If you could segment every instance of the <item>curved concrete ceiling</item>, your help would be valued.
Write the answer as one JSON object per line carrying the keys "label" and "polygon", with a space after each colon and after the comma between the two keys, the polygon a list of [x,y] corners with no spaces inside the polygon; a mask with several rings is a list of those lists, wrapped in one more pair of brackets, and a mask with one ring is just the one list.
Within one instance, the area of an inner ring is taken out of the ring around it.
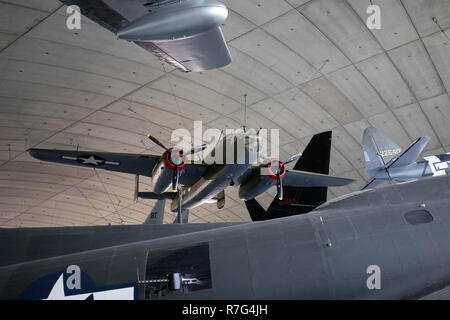
{"label": "curved concrete ceiling", "polygon": [[[303,150],[313,134],[333,129],[331,173],[358,180],[348,187],[329,189],[329,198],[357,190],[368,177],[365,172],[361,147],[362,131],[369,126],[376,126],[405,147],[413,139],[423,135],[432,137],[424,153],[429,154],[450,152],[450,39],[450,5],[448,0],[372,0],[381,6],[381,30],[369,30],[365,24],[369,0],[223,0],[229,9],[229,17],[223,28],[233,59],[232,64],[220,70],[186,74],[174,69],[139,47],[122,40],[86,18],[82,19],[81,30],[67,30],[65,8],[58,0],[2,0],[0,8],[0,227],[15,227],[142,223],[150,211],[154,201],[144,199],[135,204],[132,199],[134,176],[39,162],[24,152],[31,147],[161,154],[161,150],[144,137],[149,132],[168,143],[171,130],[181,127],[192,129],[194,120],[202,120],[205,127],[236,128],[244,123],[244,95],[247,94],[247,124],[255,128],[280,128],[281,158]],[[226,209],[218,210],[211,204],[191,210],[190,222],[247,221],[249,216],[234,187],[226,190]],[[267,207],[273,197],[275,189],[257,198]],[[141,190],[151,190],[150,180],[141,178]],[[165,222],[171,222],[175,215],[166,211]]]}

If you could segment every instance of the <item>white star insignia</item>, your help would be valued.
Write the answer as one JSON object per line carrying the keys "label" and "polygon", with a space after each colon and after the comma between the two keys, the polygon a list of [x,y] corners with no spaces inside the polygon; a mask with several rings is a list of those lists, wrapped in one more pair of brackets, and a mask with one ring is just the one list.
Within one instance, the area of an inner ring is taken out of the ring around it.
{"label": "white star insignia", "polygon": [[105,160],[99,160],[94,158],[94,156],[90,156],[90,157],[86,159],[87,158],[80,158],[80,160],[84,161],[81,163],[85,164],[89,164],[98,165],[104,161]]}

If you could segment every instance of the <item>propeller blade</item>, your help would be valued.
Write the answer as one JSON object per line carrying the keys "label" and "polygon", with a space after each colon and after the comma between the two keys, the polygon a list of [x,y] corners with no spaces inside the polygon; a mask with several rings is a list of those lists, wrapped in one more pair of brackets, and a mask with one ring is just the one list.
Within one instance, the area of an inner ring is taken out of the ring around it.
{"label": "propeller blade", "polygon": [[172,189],[173,191],[177,191],[178,187],[179,174],[178,165],[175,165],[175,167],[173,171],[172,185]]}
{"label": "propeller blade", "polygon": [[278,169],[277,176],[277,182],[276,187],[277,185],[277,193],[279,200],[283,200],[283,193],[282,180],[280,175],[280,171]]}
{"label": "propeller blade", "polygon": [[148,138],[153,142],[167,151],[168,151],[168,148],[167,148],[158,140],[154,137],[149,134],[148,133],[147,138]]}
{"label": "propeller blade", "polygon": [[207,148],[208,144],[202,144],[204,145],[197,146],[192,148],[188,154],[194,154],[201,151],[205,150]]}
{"label": "propeller blade", "polygon": [[302,154],[300,153],[293,155],[285,161],[282,163],[285,165],[298,159],[299,159]]}

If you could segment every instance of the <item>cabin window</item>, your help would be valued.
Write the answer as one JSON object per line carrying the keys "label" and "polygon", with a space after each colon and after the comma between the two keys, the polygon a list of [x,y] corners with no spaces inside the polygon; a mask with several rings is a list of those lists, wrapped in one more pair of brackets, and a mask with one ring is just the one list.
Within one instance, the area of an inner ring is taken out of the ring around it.
{"label": "cabin window", "polygon": [[415,225],[428,223],[433,221],[433,216],[426,210],[414,210],[416,211],[411,211],[404,214],[405,220],[409,223]]}

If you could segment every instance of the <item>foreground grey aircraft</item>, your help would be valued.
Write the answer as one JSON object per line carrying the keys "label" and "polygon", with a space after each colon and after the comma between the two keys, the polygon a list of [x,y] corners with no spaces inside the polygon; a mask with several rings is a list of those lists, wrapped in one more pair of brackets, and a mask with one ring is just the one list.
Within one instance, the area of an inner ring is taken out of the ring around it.
{"label": "foreground grey aircraft", "polygon": [[0,299],[257,299],[380,299],[449,298],[450,274],[450,214],[450,175],[352,193],[326,203],[310,213],[265,221],[241,223],[151,225],[0,229]]}
{"label": "foreground grey aircraft", "polygon": [[121,39],[132,41],[180,70],[187,72],[191,71],[195,72],[218,68],[228,65],[232,60],[220,26],[224,23],[228,15],[228,11],[225,5],[215,0],[130,0],[123,1],[117,0],[60,0],[67,5],[77,5],[80,9],[82,14],[107,29],[115,33]]}
{"label": "foreground grey aircraft", "polygon": [[[350,183],[354,180],[297,170],[288,170],[285,165],[300,158],[300,154],[294,155],[283,162],[278,159],[271,159],[263,164],[255,164],[262,155],[263,144],[261,135],[242,131],[225,135],[218,140],[217,144],[208,148],[206,144],[192,148],[187,151],[175,148],[168,148],[155,138],[148,134],[148,138],[165,150],[162,156],[139,154],[128,154],[58,150],[34,149],[29,150],[30,155],[41,160],[80,166],[93,167],[136,175],[135,197],[151,199],[172,199],[171,210],[178,213],[177,220],[181,222],[186,220],[187,210],[208,202],[216,202],[219,209],[223,208],[225,203],[225,189],[230,186],[239,186],[239,197],[243,200],[250,200],[276,184],[278,197],[283,200],[283,186],[304,187],[341,186]],[[153,192],[138,192],[139,175],[147,176],[152,178]],[[206,155],[200,163],[188,162],[186,155],[194,154],[204,150]]]}
{"label": "foreground grey aircraft", "polygon": [[429,137],[420,137],[403,150],[394,142],[377,129],[373,128],[368,128],[364,131],[363,138],[363,148],[366,170],[372,178],[361,189],[372,188],[385,180],[393,180],[402,182],[431,176],[450,175],[450,153],[424,157],[422,160],[417,158],[429,141]]}

